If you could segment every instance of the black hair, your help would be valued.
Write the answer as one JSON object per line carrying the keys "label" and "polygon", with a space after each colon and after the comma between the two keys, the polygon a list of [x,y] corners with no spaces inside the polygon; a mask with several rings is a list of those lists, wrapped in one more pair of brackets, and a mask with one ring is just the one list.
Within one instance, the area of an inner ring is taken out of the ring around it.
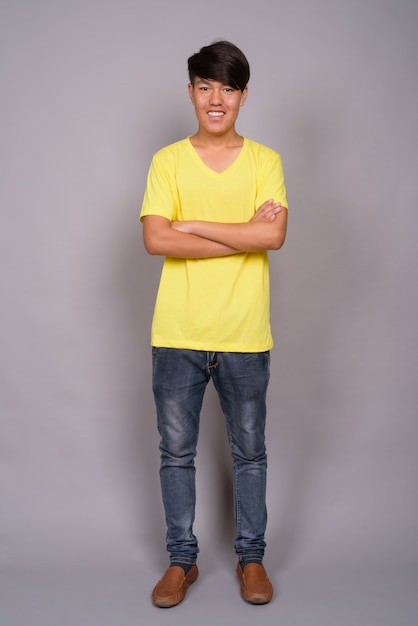
{"label": "black hair", "polygon": [[201,48],[199,52],[192,55],[188,60],[188,71],[191,84],[194,85],[195,78],[199,77],[203,79],[215,80],[224,84],[243,91],[248,83],[250,76],[250,69],[248,61],[242,51],[236,46],[230,42],[221,40]]}

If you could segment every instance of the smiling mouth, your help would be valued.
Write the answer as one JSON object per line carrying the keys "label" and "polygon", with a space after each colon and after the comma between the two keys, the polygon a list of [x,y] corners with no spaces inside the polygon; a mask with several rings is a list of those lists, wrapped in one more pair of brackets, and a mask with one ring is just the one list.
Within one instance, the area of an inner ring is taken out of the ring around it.
{"label": "smiling mouth", "polygon": [[224,115],[224,112],[218,111],[209,111],[208,114],[209,116],[214,117],[220,117]]}

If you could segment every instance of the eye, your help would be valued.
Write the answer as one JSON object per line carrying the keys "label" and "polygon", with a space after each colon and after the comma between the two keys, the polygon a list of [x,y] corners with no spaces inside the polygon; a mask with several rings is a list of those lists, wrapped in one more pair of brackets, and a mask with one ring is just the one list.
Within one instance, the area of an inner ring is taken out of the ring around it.
{"label": "eye", "polygon": [[235,90],[233,88],[229,87],[225,87],[224,90],[227,93],[231,93]]}

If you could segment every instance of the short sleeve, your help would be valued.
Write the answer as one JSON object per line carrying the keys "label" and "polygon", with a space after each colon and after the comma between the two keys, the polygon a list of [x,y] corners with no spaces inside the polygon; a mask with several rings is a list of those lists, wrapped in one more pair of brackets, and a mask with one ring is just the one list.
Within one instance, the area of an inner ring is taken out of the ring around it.
{"label": "short sleeve", "polygon": [[287,208],[287,201],[282,162],[280,155],[275,151],[270,149],[263,157],[263,162],[259,170],[257,185],[257,207],[270,198]]}
{"label": "short sleeve", "polygon": [[175,164],[166,156],[162,150],[153,157],[148,174],[146,186],[140,216],[141,222],[146,215],[156,215],[165,217],[171,221],[176,217],[178,206],[178,196],[175,183],[176,179],[175,168]]}

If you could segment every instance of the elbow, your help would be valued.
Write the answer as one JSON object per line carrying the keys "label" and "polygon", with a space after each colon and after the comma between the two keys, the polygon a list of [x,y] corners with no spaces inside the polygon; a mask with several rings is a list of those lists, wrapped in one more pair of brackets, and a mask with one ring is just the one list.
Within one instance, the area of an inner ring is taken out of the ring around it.
{"label": "elbow", "polygon": [[158,248],[149,247],[145,246],[145,248],[148,254],[152,256],[162,256],[162,254],[158,249]]}
{"label": "elbow", "polygon": [[282,217],[280,213],[274,221],[261,223],[263,230],[261,239],[265,249],[275,251],[280,249],[283,245],[286,237],[287,225],[286,216]]}
{"label": "elbow", "polygon": [[168,220],[155,216],[150,216],[146,215],[144,219],[143,226],[143,241],[146,252],[151,255],[165,256],[164,247],[167,243],[167,235],[166,235]]}
{"label": "elbow", "polygon": [[285,235],[280,233],[273,237],[269,240],[267,249],[276,251],[280,249],[283,245],[285,241]]}
{"label": "elbow", "polygon": [[271,246],[269,249],[273,250],[277,250],[281,249],[284,244],[286,238],[287,230],[287,208],[283,207],[284,210],[279,213],[273,223],[272,223],[275,227],[271,233]]}
{"label": "elbow", "polygon": [[287,228],[287,219],[280,224],[278,228],[273,230],[270,234],[269,248],[267,249],[274,250],[278,250],[282,247],[284,243],[286,238]]}
{"label": "elbow", "polygon": [[152,239],[148,238],[144,238],[144,246],[148,254],[153,255],[160,255],[161,253],[158,246],[158,242]]}

